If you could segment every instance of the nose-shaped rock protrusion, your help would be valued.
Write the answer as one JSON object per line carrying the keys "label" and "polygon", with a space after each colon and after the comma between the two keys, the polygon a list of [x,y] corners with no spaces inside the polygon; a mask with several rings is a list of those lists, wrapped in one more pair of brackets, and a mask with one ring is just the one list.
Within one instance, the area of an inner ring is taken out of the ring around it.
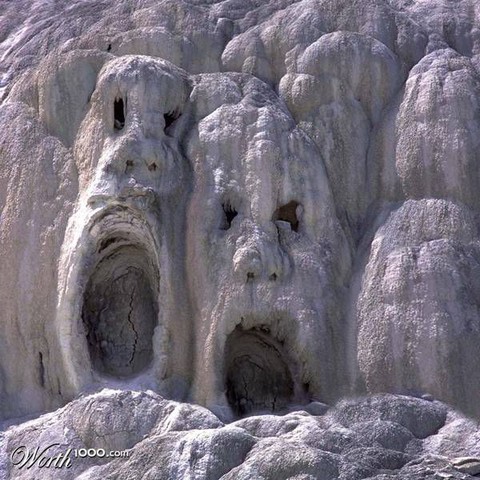
{"label": "nose-shaped rock protrusion", "polygon": [[257,248],[253,246],[246,246],[238,249],[236,252],[233,259],[234,269],[235,273],[240,280],[248,282],[260,277],[263,272],[263,267],[261,255]]}
{"label": "nose-shaped rock protrusion", "polygon": [[161,148],[154,149],[145,140],[139,131],[133,128],[125,127],[125,132],[106,145],[99,163],[99,168],[91,190],[89,203],[93,204],[102,199],[108,198],[137,196],[146,194],[143,190],[154,190],[160,174],[159,169]]}
{"label": "nose-shaped rock protrusion", "polygon": [[247,283],[261,280],[276,281],[281,279],[284,275],[288,265],[288,259],[285,254],[281,251],[279,245],[272,241],[265,239],[257,239],[248,241],[237,248],[233,258],[233,267],[235,275],[240,282]]}
{"label": "nose-shaped rock protrusion", "polygon": [[161,160],[165,155],[165,148],[162,141],[163,137],[157,139],[145,138],[139,127],[130,126],[125,128],[107,149],[108,155],[105,159],[105,168],[116,175],[138,175],[139,171],[142,175],[149,175],[147,171],[153,174],[162,167]]}
{"label": "nose-shaped rock protrusion", "polygon": [[112,172],[114,172],[118,175],[130,175],[140,168],[149,163],[150,158],[144,158],[146,153],[144,148],[145,140],[139,131],[132,128],[131,131],[127,131],[120,137],[115,139],[113,144],[109,150],[109,154],[107,158],[105,167]]}

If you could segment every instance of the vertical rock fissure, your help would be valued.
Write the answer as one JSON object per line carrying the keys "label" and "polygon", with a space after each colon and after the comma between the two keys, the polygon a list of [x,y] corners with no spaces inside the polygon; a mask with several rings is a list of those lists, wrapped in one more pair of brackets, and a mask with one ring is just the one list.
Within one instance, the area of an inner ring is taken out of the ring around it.
{"label": "vertical rock fissure", "polygon": [[43,359],[43,355],[40,351],[39,354],[39,379],[41,387],[44,387],[45,385],[45,369]]}
{"label": "vertical rock fissure", "polygon": [[138,341],[138,333],[132,320],[133,310],[133,305],[135,293],[135,287],[132,292],[130,297],[129,310],[127,318],[127,320],[131,327],[133,331],[134,335],[134,340],[132,348],[132,354],[130,359],[129,364],[132,364],[135,357],[136,350]]}
{"label": "vertical rock fissure", "polygon": [[114,129],[117,130],[122,130],[125,124],[125,104],[123,98],[116,98],[114,102]]}

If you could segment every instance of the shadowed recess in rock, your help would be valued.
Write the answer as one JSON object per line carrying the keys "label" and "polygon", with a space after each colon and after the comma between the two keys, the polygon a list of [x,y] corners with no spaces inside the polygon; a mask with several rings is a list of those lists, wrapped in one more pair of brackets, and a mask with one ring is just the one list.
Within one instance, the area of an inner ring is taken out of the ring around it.
{"label": "shadowed recess in rock", "polygon": [[273,220],[276,221],[278,220],[288,222],[290,225],[292,230],[298,232],[299,222],[297,215],[297,208],[299,205],[299,203],[293,200],[288,203],[278,208],[275,212],[273,216]]}
{"label": "shadowed recess in rock", "polygon": [[225,201],[222,205],[224,216],[222,223],[221,229],[226,230],[230,229],[232,222],[238,214],[238,213],[235,207],[231,205],[230,201]]}
{"label": "shadowed recess in rock", "polygon": [[116,98],[114,102],[114,129],[116,130],[122,130],[125,124],[125,106],[124,102],[122,98]]}
{"label": "shadowed recess in rock", "polygon": [[166,133],[168,133],[167,131],[172,124],[180,117],[180,113],[176,111],[172,111],[165,114],[164,115],[165,127],[164,129]]}
{"label": "shadowed recess in rock", "polygon": [[289,366],[289,362],[285,353],[283,344],[272,336],[267,329],[257,329],[243,330],[239,325],[227,339],[225,353],[227,399],[234,412],[240,416],[255,412],[266,411],[276,412],[282,410],[293,400],[294,392],[294,384]]}
{"label": "shadowed recess in rock", "polygon": [[148,261],[148,256],[144,249],[136,245],[126,244],[125,239],[120,237],[103,240],[101,247],[105,252],[104,258],[98,263],[87,285],[84,297],[82,317],[85,328],[92,365],[98,372],[122,378],[137,374],[147,368],[151,362],[153,354],[152,339],[158,311]]}

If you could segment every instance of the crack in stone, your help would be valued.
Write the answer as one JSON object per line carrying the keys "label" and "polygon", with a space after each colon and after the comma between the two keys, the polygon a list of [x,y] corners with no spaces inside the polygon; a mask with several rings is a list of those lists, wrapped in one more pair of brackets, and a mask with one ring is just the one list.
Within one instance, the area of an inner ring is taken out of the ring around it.
{"label": "crack in stone", "polygon": [[131,357],[129,361],[129,365],[131,365],[132,364],[135,357],[138,340],[139,337],[134,324],[131,318],[133,313],[133,303],[136,290],[135,288],[134,288],[131,294],[129,305],[129,310],[127,318],[127,320],[131,327],[134,333],[134,338],[133,349]]}
{"label": "crack in stone", "polygon": [[[93,366],[101,372],[121,378],[125,378],[139,373],[152,361],[152,339],[157,310],[152,287],[154,279],[148,264],[148,257],[142,249],[135,245],[123,245],[99,261],[89,280],[84,296],[84,303],[82,317]],[[116,233],[115,238],[120,236]]]}
{"label": "crack in stone", "polygon": [[265,409],[274,412],[284,409],[292,399],[294,394],[294,384],[289,366],[290,362],[284,351],[283,343],[273,336],[257,329],[246,330],[236,329],[227,340],[226,353],[226,385],[227,399],[236,413],[241,416]]}

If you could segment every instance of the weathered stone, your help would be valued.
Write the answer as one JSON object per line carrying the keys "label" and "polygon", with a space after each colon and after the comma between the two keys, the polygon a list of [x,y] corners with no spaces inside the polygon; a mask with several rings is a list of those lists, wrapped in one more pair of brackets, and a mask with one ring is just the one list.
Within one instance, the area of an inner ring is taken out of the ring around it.
{"label": "weathered stone", "polygon": [[[204,408],[167,400],[152,392],[105,390],[73,401],[61,409],[8,429],[0,436],[0,478],[29,479],[33,476],[47,479],[156,478],[235,479],[286,479],[293,478],[336,479],[374,478],[379,479],[468,478],[464,472],[473,472],[478,463],[477,459],[465,456],[471,450],[467,442],[462,448],[456,437],[456,426],[460,421],[469,426],[473,435],[480,432],[477,424],[449,410],[447,423],[439,432],[429,435],[407,454],[400,452],[412,441],[413,435],[395,422],[377,420],[371,403],[384,402],[384,396],[356,400],[356,407],[366,421],[359,423],[355,417],[342,415],[343,426],[333,420],[346,411],[343,401],[322,416],[312,416],[302,410],[282,416],[268,415],[253,416],[225,425]],[[83,458],[71,456],[72,468],[54,469],[40,468],[36,463],[28,469],[19,467],[23,453],[16,450],[23,445],[32,451],[37,447],[53,446],[46,455],[64,454],[68,448],[127,452],[128,456],[117,458]],[[444,445],[441,455],[435,454],[433,445]],[[409,402],[405,396],[401,401]]]}
{"label": "weathered stone", "polygon": [[473,457],[460,457],[453,460],[452,463],[456,469],[464,473],[474,476],[480,474],[480,459]]}
{"label": "weathered stone", "polygon": [[0,435],[0,478],[31,478],[32,472],[12,466],[10,455],[21,442],[29,446],[55,444],[55,454],[66,448],[132,449],[130,458],[84,459],[72,469],[34,471],[37,478],[308,479],[466,479],[477,467],[480,445],[479,425],[451,408],[480,419],[480,173],[480,13],[476,0],[362,0],[161,0],[55,0],[0,0],[0,418],[12,427]]}

